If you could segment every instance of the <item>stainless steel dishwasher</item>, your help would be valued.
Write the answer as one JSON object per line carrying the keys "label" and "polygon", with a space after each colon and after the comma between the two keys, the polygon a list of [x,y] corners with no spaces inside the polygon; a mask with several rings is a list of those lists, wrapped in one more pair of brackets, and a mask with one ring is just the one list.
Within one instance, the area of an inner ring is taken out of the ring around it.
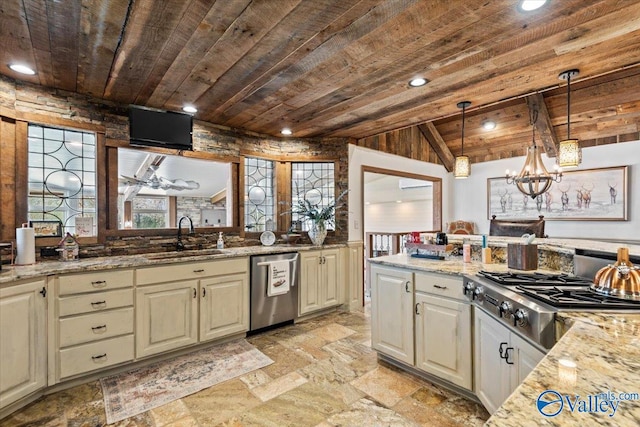
{"label": "stainless steel dishwasher", "polygon": [[[299,261],[297,252],[286,253],[267,255],[251,256],[250,283],[250,332],[282,323],[292,321],[297,317],[298,303],[298,281]],[[270,262],[288,260],[290,264],[290,291],[284,294],[272,296],[268,296],[267,292],[268,282],[268,269]]]}

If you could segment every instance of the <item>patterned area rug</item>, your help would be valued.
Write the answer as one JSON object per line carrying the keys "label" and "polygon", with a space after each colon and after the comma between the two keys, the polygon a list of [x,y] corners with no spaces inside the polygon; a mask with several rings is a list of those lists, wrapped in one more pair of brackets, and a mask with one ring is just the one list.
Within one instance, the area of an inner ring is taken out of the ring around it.
{"label": "patterned area rug", "polygon": [[107,422],[110,424],[131,417],[224,381],[247,373],[273,363],[271,359],[244,340],[239,340],[196,351],[196,352],[109,377],[101,378],[101,382],[104,398]]}

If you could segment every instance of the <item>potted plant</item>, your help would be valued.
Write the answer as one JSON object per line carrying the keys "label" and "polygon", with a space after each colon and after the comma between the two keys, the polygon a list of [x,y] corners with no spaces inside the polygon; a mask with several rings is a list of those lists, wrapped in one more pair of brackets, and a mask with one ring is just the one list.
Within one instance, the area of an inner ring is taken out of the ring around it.
{"label": "potted plant", "polygon": [[320,202],[313,204],[307,199],[303,198],[299,198],[297,202],[291,210],[283,213],[292,213],[296,214],[302,219],[309,220],[311,223],[308,233],[309,237],[314,245],[322,245],[327,234],[327,226],[335,225],[335,211],[344,205],[338,203],[349,190],[345,190],[331,203],[324,207],[320,208]]}

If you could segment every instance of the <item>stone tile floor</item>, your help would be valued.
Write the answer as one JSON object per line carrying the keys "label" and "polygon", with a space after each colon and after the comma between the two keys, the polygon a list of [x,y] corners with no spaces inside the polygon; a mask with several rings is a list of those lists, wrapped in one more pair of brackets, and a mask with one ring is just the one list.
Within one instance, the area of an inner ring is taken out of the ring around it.
{"label": "stone tile floor", "polygon": [[[377,360],[376,354],[370,347],[370,319],[366,313],[333,312],[316,318],[249,337],[248,341],[274,360],[273,364],[112,425],[117,426],[220,426],[237,427],[260,426],[319,426],[481,426],[489,416],[482,406]],[[98,380],[46,396],[0,421],[1,427],[32,426],[103,426],[106,422],[102,392]]]}

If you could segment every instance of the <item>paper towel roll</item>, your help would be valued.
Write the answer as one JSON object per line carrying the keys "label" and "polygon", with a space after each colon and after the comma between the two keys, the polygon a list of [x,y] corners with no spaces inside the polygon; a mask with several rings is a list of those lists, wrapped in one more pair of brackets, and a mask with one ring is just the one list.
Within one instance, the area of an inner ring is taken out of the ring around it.
{"label": "paper towel roll", "polygon": [[33,228],[24,227],[20,228],[16,228],[16,235],[17,253],[15,263],[18,265],[26,265],[35,263],[35,236]]}

